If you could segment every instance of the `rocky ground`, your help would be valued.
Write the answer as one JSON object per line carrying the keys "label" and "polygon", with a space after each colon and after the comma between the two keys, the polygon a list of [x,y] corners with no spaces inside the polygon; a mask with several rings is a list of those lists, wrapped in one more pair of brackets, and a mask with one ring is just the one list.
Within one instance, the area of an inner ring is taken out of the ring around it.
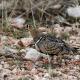
{"label": "rocky ground", "polygon": [[62,61],[58,60],[55,59],[59,58],[55,55],[53,59],[50,61],[52,62],[50,65],[49,60],[50,56],[42,53],[41,53],[34,48],[34,44],[33,39],[30,34],[26,28],[26,25],[31,25],[34,27],[38,28],[38,32],[43,31],[44,34],[49,33],[54,35],[57,37],[59,37],[71,46],[74,47],[79,48],[79,53],[80,51],[80,0],[0,0],[0,80],[80,80],[80,54],[72,55],[65,55],[63,59],[62,57]]}
{"label": "rocky ground", "polygon": [[[48,57],[49,57],[48,55],[41,53],[29,46],[29,45],[33,43],[33,39],[31,37],[29,38],[14,39],[14,38],[7,36],[0,35],[0,80],[80,80],[80,55],[68,56],[67,55],[67,59],[63,59],[61,64],[59,67],[59,65],[55,60],[54,58],[53,62],[56,64],[53,64],[54,68],[51,68],[49,65]],[[56,30],[57,36],[60,36],[64,35],[65,37],[65,33],[69,33],[68,36],[67,36],[63,39],[72,46],[74,46],[80,48],[80,34],[79,30],[75,30],[70,27],[66,27],[66,28],[61,27],[58,25],[56,25],[58,26],[54,28],[55,32]],[[73,32],[74,30],[74,34]]]}

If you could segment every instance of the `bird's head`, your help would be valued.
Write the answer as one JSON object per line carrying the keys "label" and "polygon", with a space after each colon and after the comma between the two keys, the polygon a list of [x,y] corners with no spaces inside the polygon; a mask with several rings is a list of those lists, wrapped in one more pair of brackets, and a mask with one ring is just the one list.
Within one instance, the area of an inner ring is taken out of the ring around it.
{"label": "bird's head", "polygon": [[30,25],[26,25],[25,29],[26,27],[26,30],[30,31],[33,27]]}

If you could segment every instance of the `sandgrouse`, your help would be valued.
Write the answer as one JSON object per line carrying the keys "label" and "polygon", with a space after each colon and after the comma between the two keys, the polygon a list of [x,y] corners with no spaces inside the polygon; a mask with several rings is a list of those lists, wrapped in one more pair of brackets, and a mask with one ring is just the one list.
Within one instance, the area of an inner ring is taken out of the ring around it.
{"label": "sandgrouse", "polygon": [[30,31],[31,34],[35,43],[35,48],[41,52],[44,53],[46,53],[50,55],[63,55],[67,54],[65,55],[72,54],[77,54],[78,52],[77,48],[72,47],[70,46],[61,39],[49,34],[45,34],[39,33],[39,31],[35,28],[34,28],[31,26],[27,26],[29,31]]}

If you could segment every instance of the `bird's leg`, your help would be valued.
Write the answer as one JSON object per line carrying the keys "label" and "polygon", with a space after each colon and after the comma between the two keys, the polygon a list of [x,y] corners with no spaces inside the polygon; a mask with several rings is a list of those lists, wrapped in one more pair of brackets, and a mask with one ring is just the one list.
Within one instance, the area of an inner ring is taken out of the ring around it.
{"label": "bird's leg", "polygon": [[76,24],[75,22],[77,29],[78,27],[77,16],[76,19]]}
{"label": "bird's leg", "polygon": [[50,75],[51,73],[51,60],[52,58],[49,54],[48,59],[49,62],[48,67],[48,71]]}
{"label": "bird's leg", "polygon": [[52,35],[53,33],[55,35],[54,27],[52,25],[50,29]]}
{"label": "bird's leg", "polygon": [[62,60],[62,55],[58,55],[57,60],[59,68],[60,66],[61,68]]}
{"label": "bird's leg", "polygon": [[79,29],[78,30],[79,26],[79,25],[77,17],[76,18],[75,26],[78,31]]}

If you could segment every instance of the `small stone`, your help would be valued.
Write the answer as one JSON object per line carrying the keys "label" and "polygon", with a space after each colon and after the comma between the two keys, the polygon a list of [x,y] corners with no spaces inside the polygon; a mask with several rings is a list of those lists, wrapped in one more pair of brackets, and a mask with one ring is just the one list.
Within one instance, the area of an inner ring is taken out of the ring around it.
{"label": "small stone", "polygon": [[9,64],[6,62],[5,61],[4,68],[9,68]]}
{"label": "small stone", "polygon": [[3,61],[1,61],[1,63],[3,66],[5,62]]}
{"label": "small stone", "polygon": [[61,5],[60,4],[56,4],[56,5],[49,7],[53,9],[57,9],[61,8]]}
{"label": "small stone", "polygon": [[9,21],[11,22],[11,26],[12,26],[19,29],[25,28],[24,27],[25,20],[23,18],[17,17],[15,18],[13,18]]}
{"label": "small stone", "polygon": [[36,75],[38,73],[36,68],[33,68],[31,71],[32,76],[33,75]]}
{"label": "small stone", "polygon": [[26,54],[24,58],[27,59],[34,61],[38,60],[41,56],[41,53],[36,50],[37,49],[30,48],[26,48]]}
{"label": "small stone", "polygon": [[67,11],[68,15],[73,17],[76,18],[80,17],[80,6],[75,6],[77,7],[71,7],[67,8]]}
{"label": "small stone", "polygon": [[3,67],[0,63],[0,71]]}
{"label": "small stone", "polygon": [[39,77],[37,76],[39,75],[34,75],[33,78],[34,76],[34,80],[43,80]]}
{"label": "small stone", "polygon": [[33,42],[33,38],[21,38],[23,39],[19,40],[18,44],[23,47],[23,46],[26,47],[30,46]]}

